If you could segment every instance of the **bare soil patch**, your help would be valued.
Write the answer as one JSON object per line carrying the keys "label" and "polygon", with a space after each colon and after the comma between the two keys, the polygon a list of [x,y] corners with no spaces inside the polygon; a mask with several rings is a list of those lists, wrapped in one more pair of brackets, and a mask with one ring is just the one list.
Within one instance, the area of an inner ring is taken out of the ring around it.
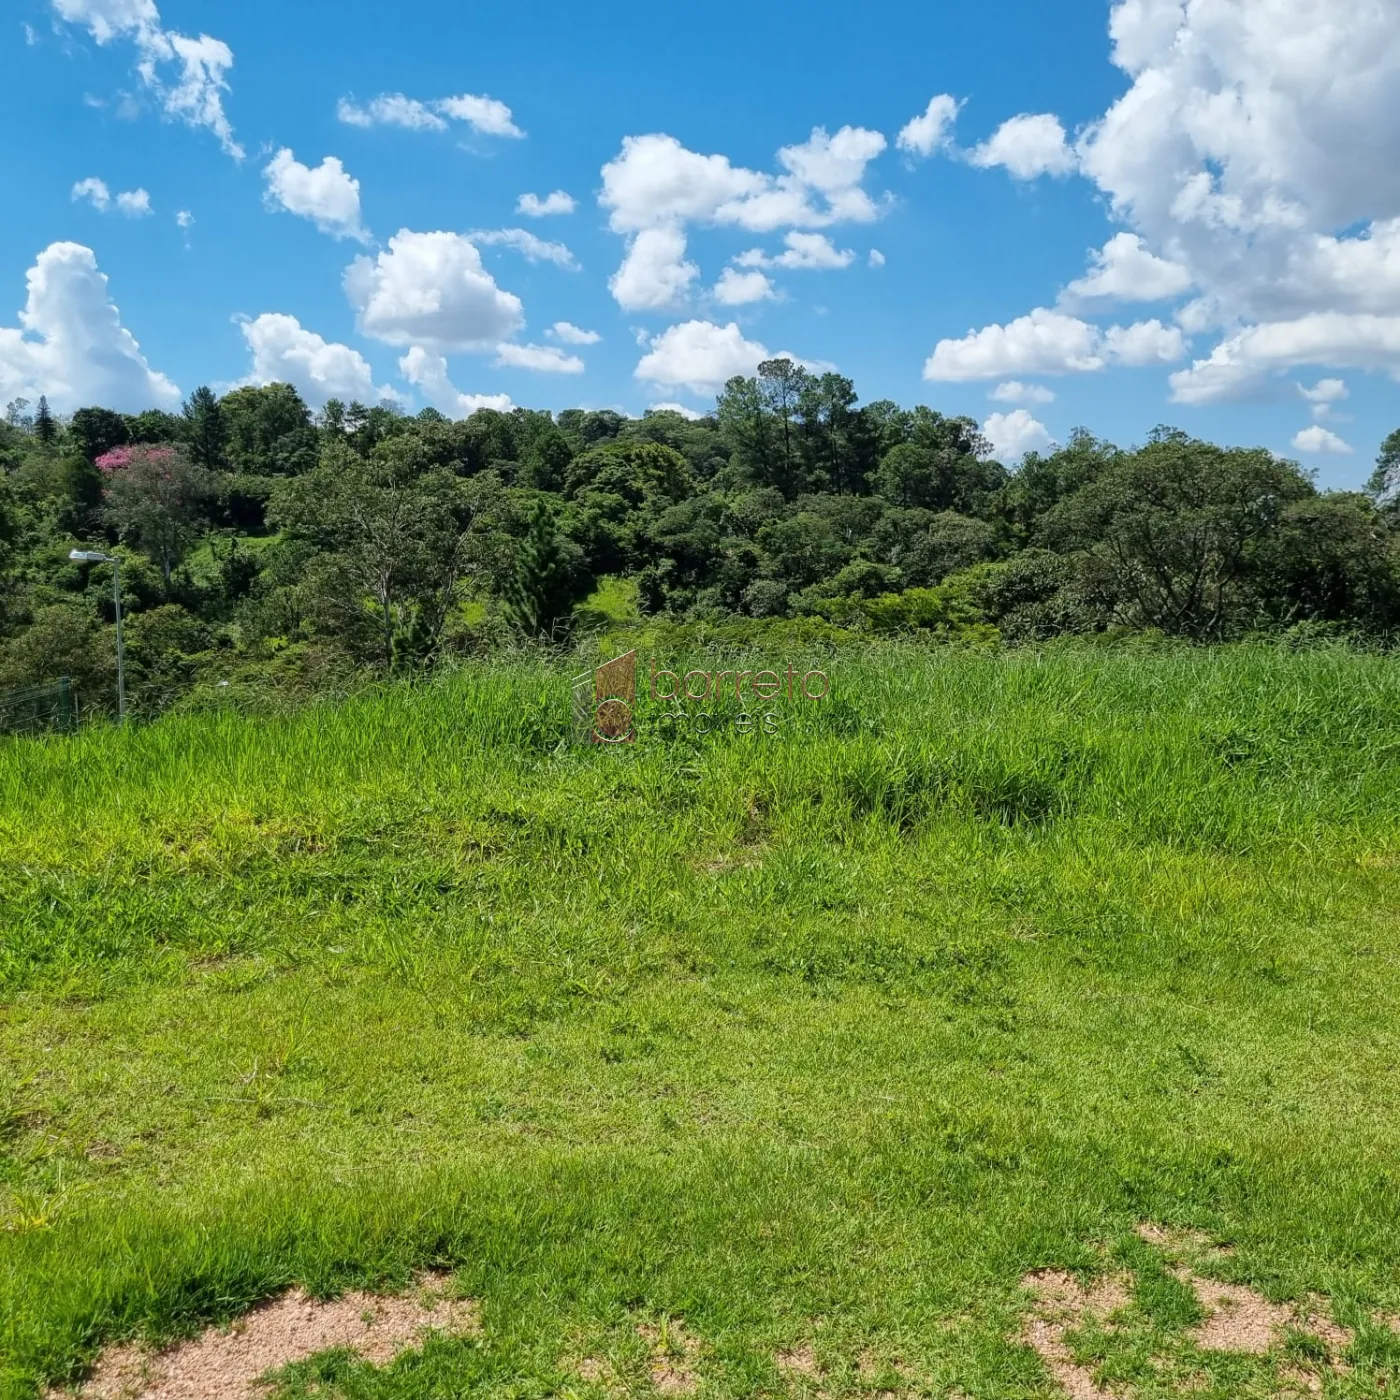
{"label": "bare soil patch", "polygon": [[1076,1362],[1066,1336],[1090,1320],[1106,1325],[1129,1301],[1129,1281],[1119,1275],[1103,1277],[1087,1289],[1074,1275],[1058,1270],[1040,1270],[1027,1275],[1021,1283],[1034,1294],[1033,1307],[1023,1323],[1022,1339],[1042,1357],[1049,1373],[1073,1400],[1098,1400],[1109,1393],[1097,1383],[1092,1370]]}
{"label": "bare soil patch", "polygon": [[[333,1348],[349,1348],[374,1365],[386,1364],[403,1351],[421,1343],[426,1331],[437,1330],[460,1335],[479,1329],[479,1308],[475,1302],[444,1297],[448,1275],[426,1275],[411,1294],[388,1298],[355,1291],[328,1303],[315,1300],[298,1287],[252,1310],[226,1330],[212,1328],[196,1338],[158,1352],[138,1344],[120,1345],[104,1352],[87,1381],[76,1392],[80,1400],[246,1400],[258,1394],[258,1381],[267,1373]],[[59,1400],[67,1392],[50,1390],[47,1400]]]}
{"label": "bare soil patch", "polygon": [[690,1395],[699,1387],[695,1364],[699,1349],[699,1340],[689,1335],[680,1321],[668,1320],[660,1324],[640,1323],[636,1331],[652,1347],[648,1368],[653,1387],[661,1395]]}

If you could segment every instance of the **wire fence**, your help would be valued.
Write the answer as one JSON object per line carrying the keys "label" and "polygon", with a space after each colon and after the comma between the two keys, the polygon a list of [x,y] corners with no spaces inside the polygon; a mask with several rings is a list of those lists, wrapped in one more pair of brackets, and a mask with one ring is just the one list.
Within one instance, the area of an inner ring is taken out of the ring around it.
{"label": "wire fence", "polygon": [[24,734],[45,732],[76,733],[80,724],[78,705],[70,679],[65,677],[56,682],[0,694],[0,734]]}

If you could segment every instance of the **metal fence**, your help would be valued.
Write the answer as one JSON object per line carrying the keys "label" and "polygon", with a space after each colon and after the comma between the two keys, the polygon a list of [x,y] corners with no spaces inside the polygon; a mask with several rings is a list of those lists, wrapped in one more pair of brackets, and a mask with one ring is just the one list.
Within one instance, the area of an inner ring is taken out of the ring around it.
{"label": "metal fence", "polygon": [[22,734],[50,731],[73,733],[79,729],[80,719],[76,698],[69,678],[64,677],[57,682],[0,694],[0,734]]}

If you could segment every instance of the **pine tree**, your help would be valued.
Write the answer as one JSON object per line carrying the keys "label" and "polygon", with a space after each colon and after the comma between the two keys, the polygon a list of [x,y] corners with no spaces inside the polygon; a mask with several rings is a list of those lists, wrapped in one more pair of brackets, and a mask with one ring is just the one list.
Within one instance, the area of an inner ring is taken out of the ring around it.
{"label": "pine tree", "polygon": [[219,400],[210,388],[202,386],[194,391],[184,405],[185,435],[191,459],[195,465],[206,470],[214,471],[223,469],[227,432]]}
{"label": "pine tree", "polygon": [[53,442],[57,434],[57,426],[48,405],[46,397],[41,394],[34,419],[34,433],[41,443],[48,445]]}
{"label": "pine tree", "polygon": [[512,626],[531,636],[550,636],[557,623],[571,613],[573,573],[566,551],[566,544],[557,532],[553,515],[546,501],[539,497],[531,516],[529,531],[521,544],[514,573],[503,590],[505,616]]}

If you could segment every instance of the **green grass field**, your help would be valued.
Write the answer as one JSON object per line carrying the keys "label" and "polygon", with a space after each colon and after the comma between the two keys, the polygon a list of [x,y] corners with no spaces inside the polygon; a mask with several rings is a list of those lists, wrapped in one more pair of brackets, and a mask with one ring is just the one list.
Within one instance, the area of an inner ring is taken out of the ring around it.
{"label": "green grass field", "polygon": [[[1193,1352],[1193,1298],[1133,1230],[1142,1221],[1201,1230],[1234,1247],[1219,1267],[1277,1300],[1322,1293],[1355,1336],[1346,1367],[1319,1376],[1327,1394],[1380,1397],[1400,1387],[1400,1336],[1376,1318],[1400,1310],[1400,940],[1400,667],[1380,655],[1254,649],[984,653],[887,650],[829,657],[832,697],[798,710],[779,739],[734,732],[606,750],[569,743],[569,670],[517,661],[270,720],[209,713],[63,740],[0,740],[0,1394],[19,1397],[79,1377],[104,1340],[186,1335],[298,1280],[316,1292],[401,1285],[420,1267],[448,1267],[483,1309],[479,1338],[436,1341],[382,1371],[338,1357],[285,1374],[281,1393],[586,1399],[649,1389],[640,1323],[678,1323],[693,1337],[702,1396],[1056,1395],[1043,1361],[1018,1339],[1027,1270],[1132,1268],[1137,1283],[1124,1327],[1080,1335],[1076,1352],[1124,1394],[1277,1395],[1279,1358]],[[820,1376],[783,1373],[776,1354],[811,1344]]]}

